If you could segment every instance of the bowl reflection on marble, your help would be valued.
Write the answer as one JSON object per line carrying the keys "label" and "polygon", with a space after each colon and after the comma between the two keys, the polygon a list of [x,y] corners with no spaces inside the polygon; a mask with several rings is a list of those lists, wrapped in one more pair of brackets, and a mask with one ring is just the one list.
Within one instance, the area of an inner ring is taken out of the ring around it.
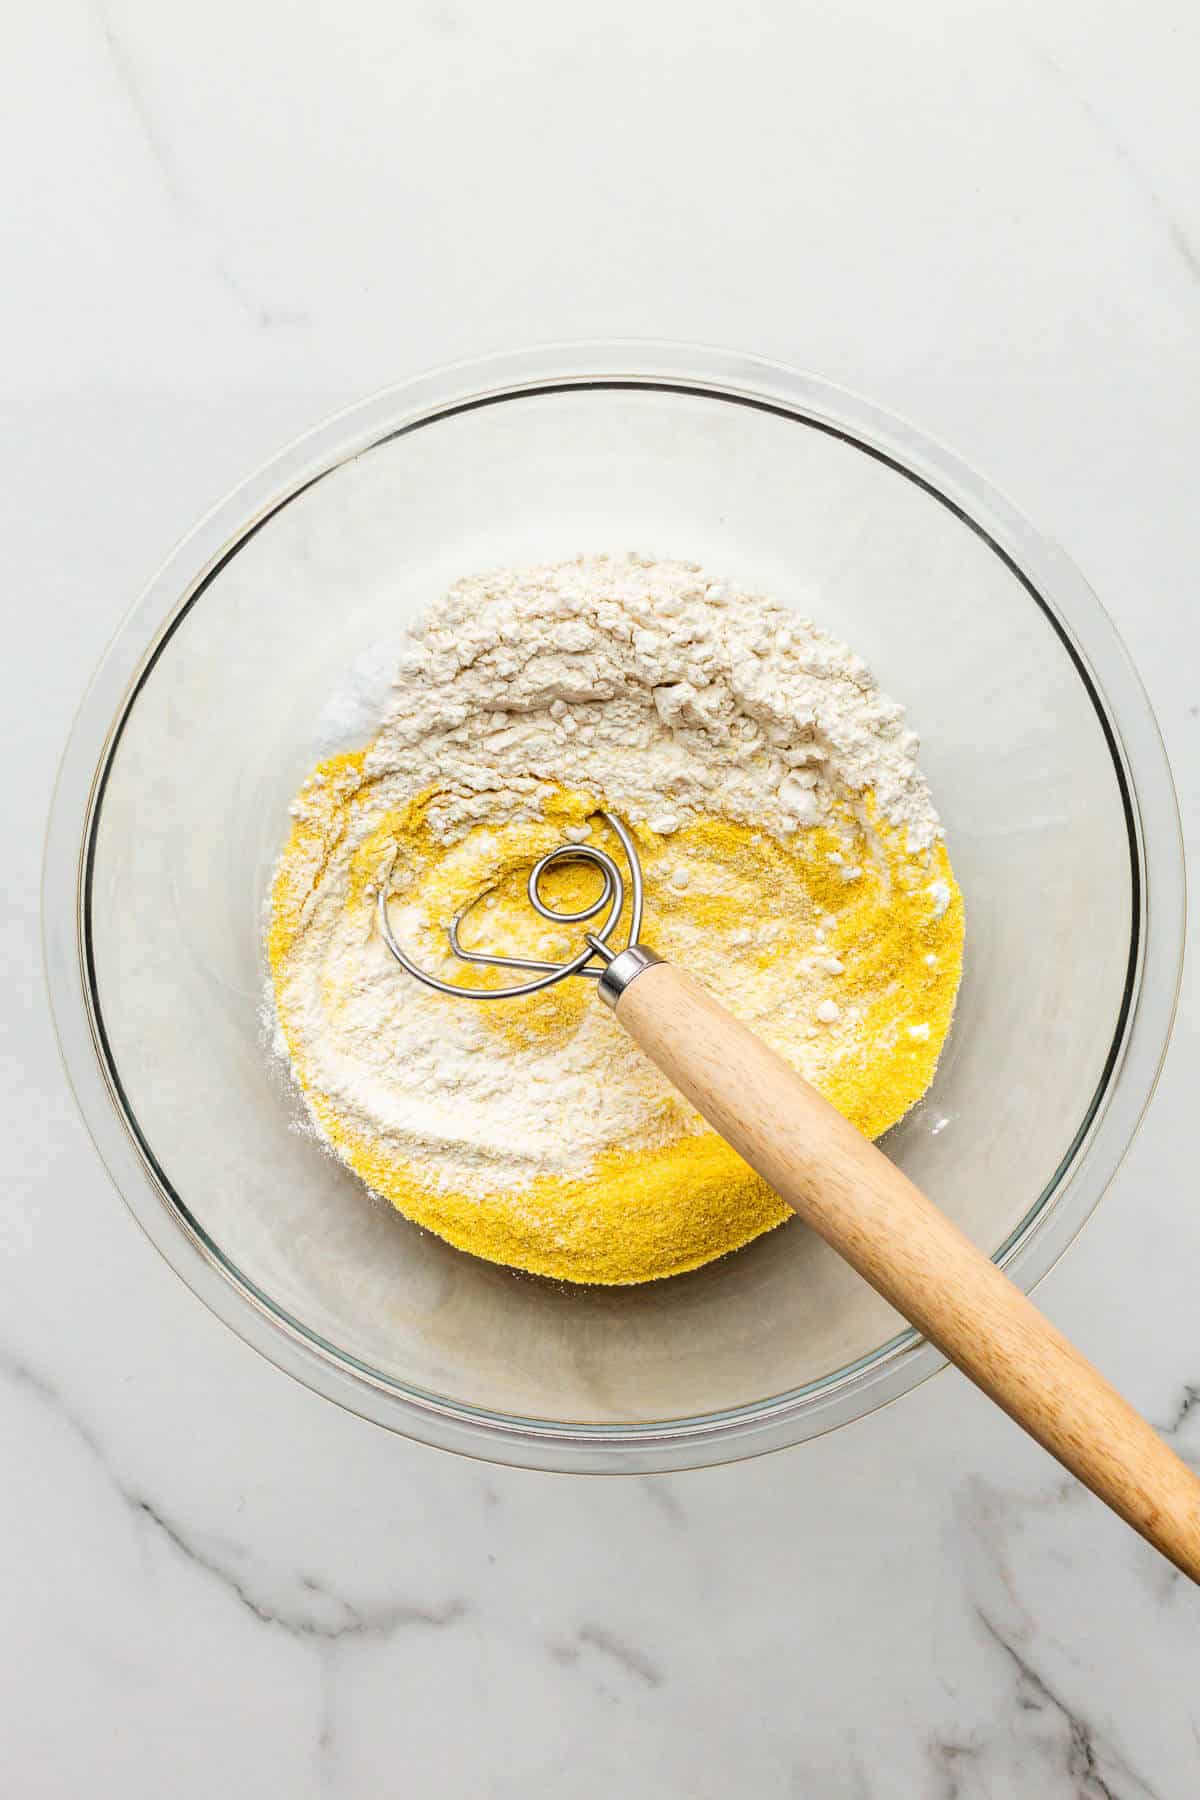
{"label": "bowl reflection on marble", "polygon": [[591,345],[505,357],[420,379],[346,413],[283,454],[216,510],[175,554],[126,621],[85,699],[65,755],[47,840],[44,917],[51,999],[70,1077],[97,1145],[130,1209],[184,1280],[247,1340],[313,1388],[378,1422],[448,1448],[529,1466],[606,1472],[698,1466],[789,1444],[871,1411],[940,1366],[938,1356],[817,1239],[795,1223],[696,1273],[634,1289],[577,1289],[527,1277],[456,1252],[382,1205],[299,1129],[297,1103],[263,1045],[261,907],[292,797],[312,758],[314,724],[340,672],[468,571],[634,545],[690,558],[795,606],[862,652],[886,690],[907,703],[967,903],[968,947],[956,1021],[929,1095],[886,1139],[888,1154],[1027,1289],[1078,1230],[1115,1170],[1151,1092],[1171,1022],[1183,940],[1183,873],[1174,790],[1149,706],[1106,617],[1075,569],[979,480],[907,427],[812,379],[738,355],[658,346]]}

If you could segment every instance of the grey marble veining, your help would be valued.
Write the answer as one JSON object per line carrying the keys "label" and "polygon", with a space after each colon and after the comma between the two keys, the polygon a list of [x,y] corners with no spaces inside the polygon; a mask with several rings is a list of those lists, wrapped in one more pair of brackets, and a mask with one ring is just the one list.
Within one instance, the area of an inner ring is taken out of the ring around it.
{"label": "grey marble veining", "polygon": [[[78,696],[116,621],[179,533],[278,444],[363,393],[430,364],[526,341],[622,333],[741,344],[838,378],[945,438],[1063,540],[1112,612],[1145,678],[1175,765],[1189,843],[1200,833],[1196,468],[1200,450],[1194,8],[1168,0],[1098,15],[1081,0],[1032,5],[726,9],[724,14],[621,4],[587,15],[529,0],[508,7],[162,8],[108,1],[25,11],[9,23],[3,134],[11,194],[5,285],[6,550],[5,1001],[0,1010],[7,1200],[0,1212],[0,1428],[3,1432],[0,1789],[15,1796],[405,1795],[775,1797],[833,1800],[1186,1800],[1200,1789],[1200,1597],[960,1381],[947,1375],[851,1429],[758,1463],[664,1479],[587,1481],[484,1468],[393,1439],[305,1393],[234,1340],[160,1263],[108,1186],[63,1081],[37,969],[40,839],[56,761]],[[1188,976],[1174,1050],[1143,1131],[1096,1219],[1040,1292],[1046,1309],[1195,1463],[1200,1462],[1200,1227],[1190,1138],[1200,1051],[1200,997]]]}
{"label": "grey marble veining", "polygon": [[1146,209],[1160,225],[1184,267],[1193,278],[1200,279],[1200,255],[1190,234],[1157,185],[1108,118],[1082,89],[1076,87],[1059,61],[1043,50],[1037,58],[1041,65],[1072,99],[1113,158],[1122,166]]}

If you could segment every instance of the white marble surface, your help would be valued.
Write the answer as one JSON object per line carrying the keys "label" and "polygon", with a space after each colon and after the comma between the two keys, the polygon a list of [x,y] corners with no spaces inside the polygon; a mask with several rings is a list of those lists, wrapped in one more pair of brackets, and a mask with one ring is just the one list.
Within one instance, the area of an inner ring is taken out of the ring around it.
{"label": "white marble surface", "polygon": [[[1136,655],[1172,753],[1191,843],[1200,827],[1196,465],[1200,454],[1200,219],[1194,77],[1200,26],[1187,0],[925,0],[789,5],[367,3],[49,3],[5,16],[4,416],[6,985],[0,1020],[8,1200],[2,1211],[0,1789],[12,1796],[607,1795],[1174,1799],[1200,1789],[1200,1599],[953,1375],[844,1433],[756,1464],[654,1481],[588,1481],[493,1470],[402,1443],[312,1397],[245,1349],[192,1299],[134,1228],[95,1160],[58,1068],[36,952],[40,837],[57,755],[79,692],[117,618],[175,538],[264,455],[338,405],[428,364],[537,339],[628,334],[728,342],[789,360],[856,387],[943,437],[1059,536],[1101,593]],[[1192,1146],[1200,998],[1190,980],[1165,1078],[1142,1134],[1094,1224],[1041,1291],[1045,1307],[1193,1459],[1200,1455],[1200,1225]]]}

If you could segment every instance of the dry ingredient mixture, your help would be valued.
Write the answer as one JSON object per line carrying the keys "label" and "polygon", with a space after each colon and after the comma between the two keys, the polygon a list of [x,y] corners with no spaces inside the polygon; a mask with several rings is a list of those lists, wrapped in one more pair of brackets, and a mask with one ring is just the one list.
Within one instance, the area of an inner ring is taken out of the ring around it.
{"label": "dry ingredient mixture", "polygon": [[[430,972],[467,984],[499,986],[515,977],[453,960],[445,928],[466,903],[487,892],[462,926],[465,944],[561,961],[580,941],[532,913],[524,889],[531,862],[565,838],[614,846],[596,810],[614,811],[633,829],[646,874],[645,940],[694,974],[872,1138],[896,1123],[928,1087],[951,1020],[962,959],[963,908],[910,729],[854,653],[775,601],[735,591],[688,563],[633,555],[511,570],[459,582],[408,635],[384,724],[367,748],[323,759],[301,789],[269,901],[268,946],[275,1031],[318,1134],[369,1186],[414,1220],[478,1256],[573,1282],[630,1283],[679,1273],[736,1248],[791,1216],[781,1202],[648,1063],[584,980],[527,999],[480,1004],[441,997],[404,975],[375,927],[376,894],[387,883],[394,931]],[[597,872],[569,865],[551,872],[545,891],[563,910],[597,895]]]}

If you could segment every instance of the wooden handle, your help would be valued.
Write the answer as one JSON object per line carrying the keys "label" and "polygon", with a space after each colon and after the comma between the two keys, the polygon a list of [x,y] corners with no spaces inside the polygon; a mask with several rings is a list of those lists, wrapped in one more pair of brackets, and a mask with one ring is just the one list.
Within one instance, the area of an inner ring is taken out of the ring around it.
{"label": "wooden handle", "polygon": [[618,999],[615,1015],[646,1054],[768,1184],[912,1324],[1083,1483],[1193,1580],[1200,1582],[1200,1482],[1149,1426],[1011,1281],[882,1154],[791,1068],[685,973],[665,963],[639,973]]}

